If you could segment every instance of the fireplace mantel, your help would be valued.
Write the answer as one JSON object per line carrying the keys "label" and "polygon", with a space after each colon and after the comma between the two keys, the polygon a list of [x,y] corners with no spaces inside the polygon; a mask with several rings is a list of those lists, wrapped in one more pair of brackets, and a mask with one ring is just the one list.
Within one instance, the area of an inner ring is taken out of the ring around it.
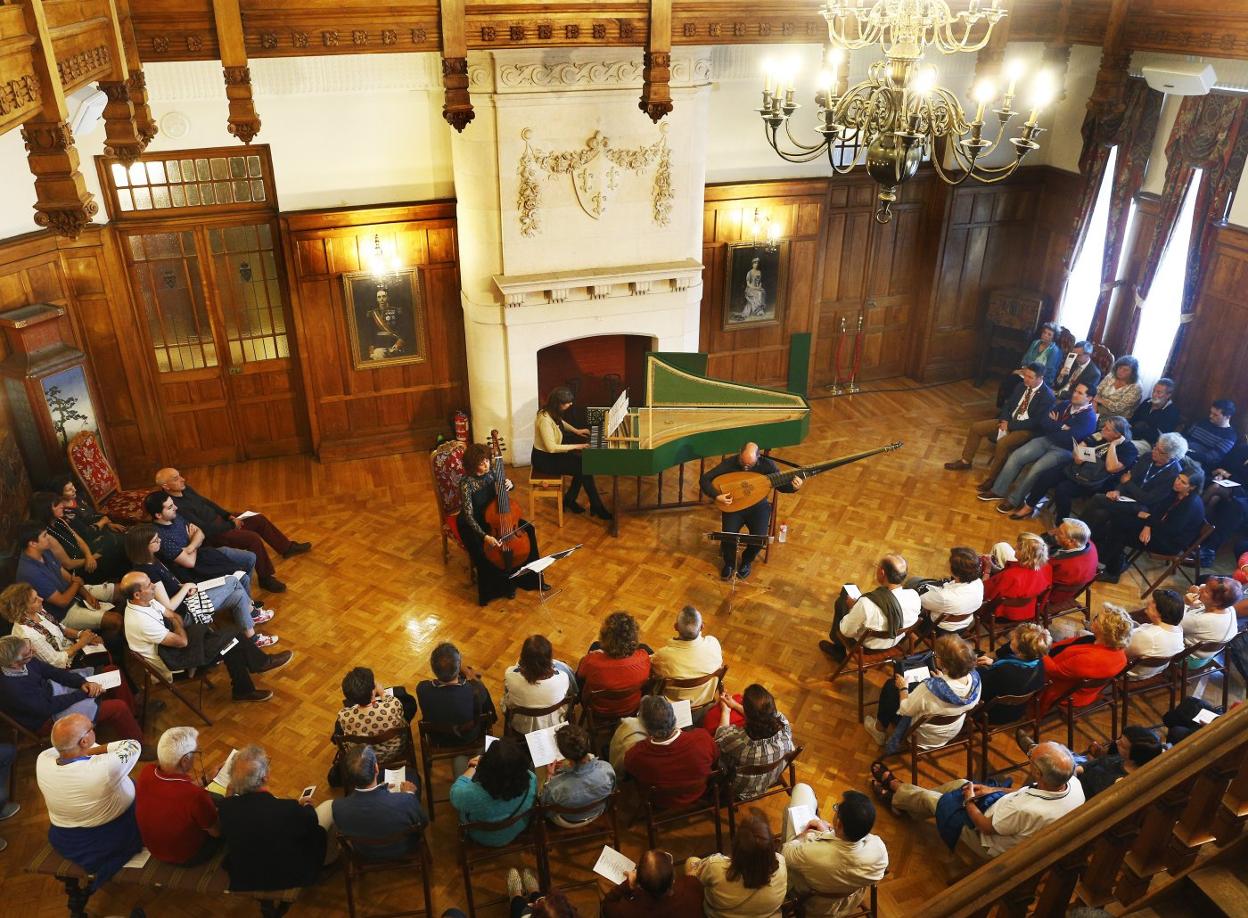
{"label": "fireplace mantel", "polygon": [[611,297],[647,295],[651,293],[684,291],[700,282],[703,265],[694,259],[684,259],[679,261],[526,275],[494,275],[494,282],[507,307],[521,307],[582,300],[599,300]]}

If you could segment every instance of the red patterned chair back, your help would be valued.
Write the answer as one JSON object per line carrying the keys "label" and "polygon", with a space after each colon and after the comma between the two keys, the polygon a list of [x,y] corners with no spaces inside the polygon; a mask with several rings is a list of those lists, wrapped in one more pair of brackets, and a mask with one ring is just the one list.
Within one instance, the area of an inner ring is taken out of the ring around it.
{"label": "red patterned chair back", "polygon": [[81,431],[72,438],[67,447],[68,462],[72,471],[84,487],[90,500],[97,510],[108,497],[119,490],[120,484],[118,476],[108,460],[96,435],[90,431]]}
{"label": "red patterned chair back", "polygon": [[464,474],[463,459],[467,444],[457,439],[441,443],[432,453],[430,458],[432,478],[439,512],[444,564],[448,559],[448,540],[452,540],[462,547],[456,519],[461,507],[459,484]]}

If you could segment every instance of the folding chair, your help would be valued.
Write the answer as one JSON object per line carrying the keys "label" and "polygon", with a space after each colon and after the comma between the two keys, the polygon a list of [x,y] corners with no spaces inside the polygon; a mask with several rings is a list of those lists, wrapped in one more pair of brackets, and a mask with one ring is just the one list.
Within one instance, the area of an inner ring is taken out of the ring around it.
{"label": "folding chair", "polygon": [[[433,862],[421,828],[413,828],[407,831],[380,838],[366,838],[338,833],[337,837],[342,851],[349,918],[357,918],[354,884],[362,884],[364,875],[402,870],[405,875],[412,869],[419,873],[423,889],[424,909],[369,914],[366,918],[401,918],[418,915],[433,916],[431,880]],[[369,856],[369,851],[405,842],[415,838],[417,843],[414,849],[402,857],[382,859]]]}
{"label": "folding chair", "polygon": [[[451,761],[460,756],[470,758],[483,752],[485,738],[498,718],[495,714],[484,712],[475,719],[460,725],[450,726],[422,720],[417,723],[420,745],[420,752],[428,814],[431,821],[435,820],[435,802],[449,802],[449,797],[435,797],[433,785],[433,768],[435,763],[441,761]],[[454,745],[453,741],[472,731],[479,731],[479,738],[473,742]],[[445,737],[453,742],[444,745],[435,741],[434,737]]]}
{"label": "folding chair", "polygon": [[[522,854],[532,851],[539,874],[545,871],[543,825],[540,806],[535,803],[534,807],[502,821],[461,823],[459,827],[459,859],[465,890],[465,897],[469,918],[475,918],[478,906],[474,897],[472,874],[474,868],[492,861],[508,859],[513,865]],[[528,825],[510,843],[497,847],[480,844],[470,837],[470,830],[500,831],[526,820]],[[482,909],[508,902],[509,898],[505,895],[479,905]]]}
{"label": "folding chair", "polygon": [[[986,781],[990,774],[988,769],[990,744],[993,737],[1004,732],[1012,733],[1021,728],[1030,726],[1033,741],[1039,742],[1039,719],[1037,715],[1039,696],[1042,690],[1038,689],[1033,691],[1016,695],[1000,695],[987,702],[983,702],[969,714],[980,740],[981,764],[978,776]],[[1018,706],[1024,706],[1024,713],[1022,717],[1005,723],[993,724],[991,720],[993,711]],[[1015,766],[1011,765],[1004,771]]]}
{"label": "folding chair", "polygon": [[[1107,678],[1097,679],[1081,679],[1060,695],[1051,710],[1059,710],[1065,719],[1067,730],[1067,749],[1074,749],[1074,725],[1076,721],[1107,708],[1111,716],[1110,738],[1119,736],[1118,721],[1119,706],[1117,702],[1117,687],[1124,669]],[[1075,706],[1071,700],[1074,694],[1084,689],[1100,688],[1100,692],[1094,701],[1084,706]]]}
{"label": "folding chair", "polygon": [[[608,843],[618,851],[621,847],[617,799],[619,794],[618,787],[605,797],[580,806],[570,807],[547,802],[541,804],[542,830],[545,839],[542,854],[545,871],[541,878],[542,889],[553,885],[550,868],[551,855],[558,849],[565,853],[592,845]],[[575,817],[605,805],[605,810],[598,816],[570,828],[550,821],[549,816],[557,816],[568,822],[576,822]],[[562,890],[597,885],[597,880],[592,877],[586,881],[572,882],[562,879],[557,885]],[[557,861],[562,865],[573,866],[569,860],[561,856]]]}
{"label": "folding chair", "polygon": [[[1177,571],[1192,585],[1198,584],[1201,579],[1200,547],[1215,532],[1215,525],[1205,521],[1196,540],[1181,553],[1170,555],[1156,553],[1148,550],[1147,546],[1142,546],[1132,551],[1127,560],[1128,566],[1136,571],[1144,582],[1141,598],[1145,598],[1158,588],[1173,574]],[[1159,577],[1150,582],[1139,563],[1145,555],[1151,560],[1160,561],[1167,565]],[[1191,568],[1193,572],[1189,577],[1185,568]]]}
{"label": "folding chair", "polygon": [[[410,722],[372,735],[349,735],[338,733],[331,735],[331,741],[337,748],[334,764],[340,769],[349,747],[366,745],[376,747],[397,738],[401,740],[398,750],[384,759],[379,758],[378,765],[382,770],[401,766],[416,769],[417,763]],[[351,793],[351,783],[345,775],[341,775],[341,785],[347,794]]]}
{"label": "folding chair", "polygon": [[[1181,666],[1191,651],[1186,648],[1177,654],[1167,657],[1141,657],[1131,661],[1130,667],[1122,673],[1118,690],[1122,700],[1122,725],[1124,729],[1129,724],[1129,714],[1130,700],[1163,689],[1168,690],[1169,698],[1167,712],[1174,709],[1178,700],[1176,696],[1177,688],[1176,665]],[[1152,676],[1134,680],[1129,677],[1130,670],[1137,667],[1146,668],[1164,667],[1161,671]]]}
{"label": "folding chair", "polygon": [[735,838],[736,815],[739,808],[754,804],[766,798],[782,793],[791,796],[796,783],[795,762],[805,748],[800,744],[780,758],[771,762],[745,766],[739,766],[732,771],[735,777],[767,775],[776,770],[776,775],[773,781],[764,791],[750,797],[738,800],[732,789],[732,781],[728,782],[726,790],[730,840]]}
{"label": "folding chair", "polygon": [[[181,702],[199,717],[208,727],[214,723],[203,711],[203,698],[204,688],[211,685],[208,677],[213,664],[195,668],[191,671],[181,670],[173,671],[168,677],[156,667],[154,663],[132,650],[127,651],[131,660],[138,663],[143,677],[143,700],[139,718],[140,726],[145,726],[148,704],[153,688],[157,686],[168,690]],[[198,684],[197,704],[193,702],[179,690],[179,685],[184,687],[192,682]],[[184,677],[180,680],[176,678],[180,673]]]}
{"label": "folding chair", "polygon": [[865,674],[867,669],[878,667],[908,655],[912,652],[913,633],[918,623],[902,630],[897,636],[897,643],[891,647],[877,650],[864,647],[864,641],[872,639],[892,639],[889,635],[883,632],[867,630],[847,656],[830,676],[829,680],[835,680],[852,664],[857,677],[858,697],[857,701],[858,723],[864,722],[867,704],[865,700]]}
{"label": "folding chair", "polygon": [[[658,848],[658,831],[660,827],[709,815],[713,821],[716,841],[716,852],[723,849],[720,790],[724,780],[724,773],[718,768],[710,772],[704,788],[701,784],[669,787],[658,789],[641,781],[637,782],[642,814],[646,821],[646,829],[649,849]],[[663,808],[656,804],[654,799],[656,792],[678,795],[697,789],[701,794],[700,798],[692,804],[673,808]]]}
{"label": "folding chair", "polygon": [[700,718],[708,709],[716,704],[728,669],[728,665],[723,665],[716,671],[703,676],[680,679],[668,677],[660,677],[653,690],[653,694],[658,694],[673,700],[667,693],[670,689],[692,690],[713,681],[717,684],[712,701],[696,708],[691,708],[692,718],[696,726]]}

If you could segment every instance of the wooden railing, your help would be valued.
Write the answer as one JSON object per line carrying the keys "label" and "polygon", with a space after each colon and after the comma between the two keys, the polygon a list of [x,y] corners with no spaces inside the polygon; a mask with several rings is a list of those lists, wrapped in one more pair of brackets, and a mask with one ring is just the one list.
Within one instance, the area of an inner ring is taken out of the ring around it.
{"label": "wooden railing", "polygon": [[1062,915],[1073,898],[1086,905],[1104,906],[1116,902],[1126,907],[1172,882],[1192,867],[1206,846],[1224,847],[1240,837],[1248,816],[1248,705],[1240,705],[1044,830],[981,867],[937,897],[918,914],[923,918],[955,918],[959,916],[1024,916],[1033,908],[1036,916]]}

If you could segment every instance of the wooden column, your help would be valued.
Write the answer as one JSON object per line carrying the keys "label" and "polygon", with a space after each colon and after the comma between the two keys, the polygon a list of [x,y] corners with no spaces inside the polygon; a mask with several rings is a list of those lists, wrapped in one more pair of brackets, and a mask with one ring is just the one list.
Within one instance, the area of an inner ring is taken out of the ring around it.
{"label": "wooden column", "polygon": [[1106,29],[1102,56],[1093,91],[1087,103],[1088,111],[1097,119],[1098,124],[1110,127],[1116,133],[1125,109],[1124,96],[1131,53],[1125,42],[1126,19],[1130,0],[1112,0]]}
{"label": "wooden column", "polygon": [[113,65],[112,72],[107,79],[99,80],[99,88],[107,97],[108,101],[103,112],[105,128],[105,154],[119,158],[126,165],[133,163],[146,147],[148,140],[142,137],[130,97],[128,65],[118,20],[118,11],[114,3],[109,2],[113,25],[110,37]]}
{"label": "wooden column", "polygon": [[670,90],[672,29],[671,14],[671,0],[651,0],[649,26],[646,49],[643,55],[643,85],[639,107],[656,123],[673,110]]}
{"label": "wooden column", "polygon": [[468,75],[465,9],[464,0],[440,0],[442,52],[442,69],[445,94],[444,98],[443,117],[457,131],[462,132],[475,116],[468,89],[469,83]]}
{"label": "wooden column", "polygon": [[228,101],[228,132],[245,144],[249,144],[260,131],[261,122],[255,109],[238,0],[213,0],[214,19]]}
{"label": "wooden column", "polygon": [[34,176],[37,199],[35,206],[35,223],[60,235],[75,239],[98,211],[98,205],[87,190],[79,168],[79,158],[70,129],[64,93],[57,70],[55,56],[41,0],[27,0],[23,7],[27,31],[36,38],[32,50],[32,65],[40,90],[41,105],[38,113],[21,127],[21,132],[28,154],[29,167]]}
{"label": "wooden column", "polygon": [[127,84],[129,100],[133,110],[138,134],[145,147],[158,134],[158,127],[152,115],[148,101],[145,78],[140,59],[129,7],[129,0],[115,0],[117,17],[128,74]]}

